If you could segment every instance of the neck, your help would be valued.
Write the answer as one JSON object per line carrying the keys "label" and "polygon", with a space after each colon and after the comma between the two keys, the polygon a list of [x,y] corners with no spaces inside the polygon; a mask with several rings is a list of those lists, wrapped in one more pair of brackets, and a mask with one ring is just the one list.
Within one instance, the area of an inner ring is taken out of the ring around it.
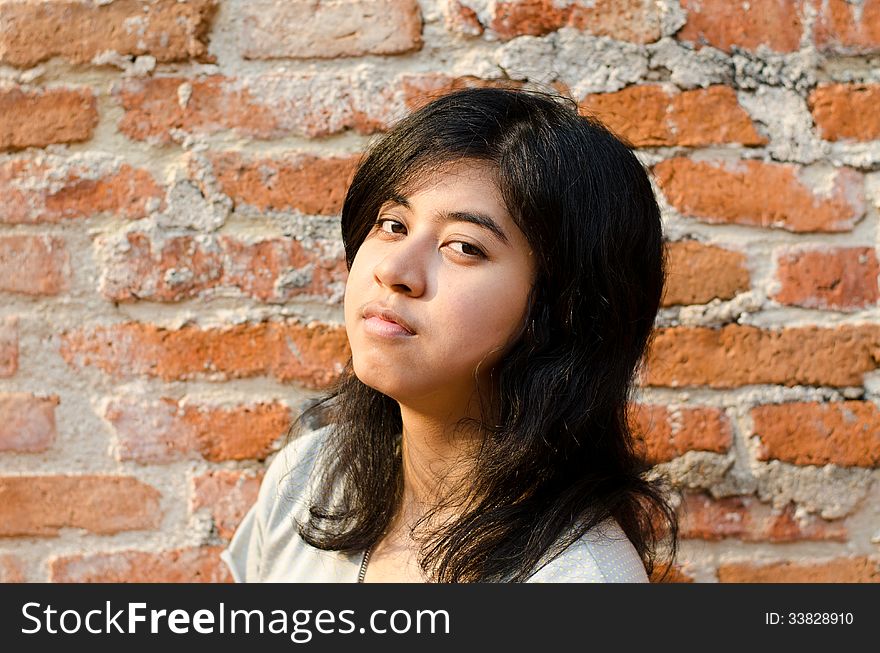
{"label": "neck", "polygon": [[464,417],[479,419],[479,406],[470,400],[464,410],[432,410],[401,403],[402,439],[403,499],[401,509],[398,513],[397,527],[409,529],[430,509],[443,500],[444,506],[435,516],[443,522],[456,516],[460,502],[466,499],[467,487],[462,487],[462,483],[468,476],[472,467],[473,457],[483,438],[483,432],[471,423],[458,423]]}

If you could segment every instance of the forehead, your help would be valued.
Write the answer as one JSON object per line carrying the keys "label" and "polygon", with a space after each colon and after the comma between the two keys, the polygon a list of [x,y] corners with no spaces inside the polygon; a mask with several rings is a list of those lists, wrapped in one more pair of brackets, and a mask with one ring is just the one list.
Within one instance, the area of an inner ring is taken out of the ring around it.
{"label": "forehead", "polygon": [[411,200],[417,201],[421,199],[429,198],[433,201],[441,201],[453,203],[478,203],[484,207],[493,209],[493,213],[500,219],[510,219],[499,188],[497,168],[492,163],[466,159],[449,162],[419,170],[404,184],[397,194]]}

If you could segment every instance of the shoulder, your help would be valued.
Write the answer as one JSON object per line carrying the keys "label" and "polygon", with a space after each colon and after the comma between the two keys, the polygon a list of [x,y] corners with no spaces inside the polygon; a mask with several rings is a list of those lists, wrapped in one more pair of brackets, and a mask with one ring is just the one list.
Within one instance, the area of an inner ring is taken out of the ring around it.
{"label": "shoulder", "polygon": [[649,582],[642,562],[634,546],[614,519],[610,517],[591,530],[536,572],[527,582],[540,583],[571,582],[594,583],[644,583]]}
{"label": "shoulder", "polygon": [[269,581],[328,580],[336,577],[346,569],[325,553],[309,546],[299,537],[298,520],[307,514],[318,462],[332,427],[328,426],[305,433],[286,444],[271,461],[261,484],[257,500],[243,519],[229,545],[220,556],[230,568],[236,581]]}
{"label": "shoulder", "polygon": [[280,502],[291,501],[302,496],[309,488],[318,457],[323,450],[331,425],[304,433],[287,443],[275,456],[269,465],[261,485],[257,503],[261,505],[265,512],[269,512]]}

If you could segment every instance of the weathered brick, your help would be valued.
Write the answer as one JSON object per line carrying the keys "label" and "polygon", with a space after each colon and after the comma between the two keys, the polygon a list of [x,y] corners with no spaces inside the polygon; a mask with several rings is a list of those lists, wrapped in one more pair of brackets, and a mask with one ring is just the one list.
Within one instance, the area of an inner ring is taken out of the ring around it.
{"label": "weathered brick", "polygon": [[0,237],[0,291],[11,292],[29,295],[55,295],[69,288],[70,265],[68,252],[64,240],[56,236],[6,235]]}
{"label": "weathered brick", "polygon": [[26,575],[24,565],[20,558],[13,554],[0,554],[0,583],[21,583],[26,582]]}
{"label": "weathered brick", "polygon": [[864,374],[880,366],[880,325],[853,326],[842,325],[835,328],[801,327],[767,330],[741,325],[728,325],[721,328],[693,327],[676,327],[659,329],[651,347],[648,357],[646,385],[675,387],[704,385],[716,388],[729,388],[752,384],[862,386]]}
{"label": "weathered brick", "polygon": [[775,52],[792,52],[798,50],[803,31],[802,0],[752,0],[748,2],[731,2],[727,0],[681,0],[681,6],[687,13],[687,22],[677,35],[678,39],[698,46],[709,45],[729,53],[735,47],[747,50],[755,50],[762,45]]}
{"label": "weathered brick", "polygon": [[26,159],[16,159],[0,164],[0,193],[6,200],[0,204],[0,222],[13,224],[56,223],[69,219],[84,218],[106,213],[121,218],[138,219],[163,206],[164,191],[149,172],[113,161],[99,159],[92,163],[57,161],[49,164]]}
{"label": "weathered brick", "polygon": [[196,379],[221,380],[269,375],[283,382],[295,382],[311,388],[324,388],[338,378],[350,353],[344,328],[318,323],[305,326],[294,321],[279,323],[244,324],[231,327],[202,329],[190,326],[172,330],[141,323],[123,323],[114,325],[86,327],[61,334],[61,356],[73,367],[95,367],[118,378],[139,375],[158,377],[166,381]]}
{"label": "weathered brick", "polygon": [[672,407],[660,405],[639,404],[633,406],[630,418],[631,426],[641,453],[649,464],[655,464],[667,462],[689,451],[704,451],[718,453],[726,453],[732,444],[733,436],[729,420],[721,409],[712,407],[700,407],[688,408],[677,406]]}
{"label": "weathered brick", "polygon": [[702,304],[716,298],[724,300],[729,299],[750,288],[750,276],[747,268],[745,255],[713,245],[703,244],[693,241],[667,243],[667,277],[662,302],[663,306]]}
{"label": "weathered brick", "polygon": [[541,36],[564,27],[572,27],[593,35],[640,43],[647,43],[659,40],[661,33],[661,10],[655,3],[648,0],[576,0],[560,3],[553,0],[502,0],[490,4],[491,14],[489,26],[502,39],[510,39],[521,35]]}
{"label": "weathered brick", "polygon": [[878,279],[880,272],[876,251],[872,248],[861,247],[839,248],[817,247],[793,247],[776,252],[777,277],[782,287],[772,298],[781,303],[811,308],[838,310],[857,310],[874,306],[880,298]]}
{"label": "weathered brick", "polygon": [[735,538],[745,541],[787,542],[807,540],[823,540],[846,541],[849,535],[844,525],[812,516],[801,519],[796,518],[794,504],[790,503],[782,509],[776,509],[750,496],[736,496],[715,499],[703,492],[686,492],[680,511],[680,538],[715,540]]}
{"label": "weathered brick", "polygon": [[234,129],[246,136],[267,138],[280,133],[278,119],[268,107],[241,85],[220,76],[212,76],[190,81],[180,78],[155,78],[131,81],[115,89],[126,112],[118,129],[132,139],[171,142],[171,130],[212,133],[226,129]]}
{"label": "weathered brick", "polygon": [[442,4],[442,8],[444,15],[444,19],[447,29],[453,32],[470,36],[478,36],[483,34],[485,30],[475,10],[458,0],[447,0]]}
{"label": "weathered brick", "polygon": [[230,197],[236,205],[245,204],[264,210],[296,210],[309,215],[323,215],[334,216],[340,213],[347,189],[353,177],[359,156],[331,157],[321,157],[305,154],[274,158],[249,158],[235,152],[225,152],[210,155],[211,168],[222,192]]}
{"label": "weathered brick", "polygon": [[295,298],[323,299],[328,302],[341,302],[347,270],[341,249],[336,241],[314,241],[307,246],[292,237],[281,237],[249,242],[230,236],[182,236],[153,239],[143,232],[130,232],[99,239],[97,243],[103,265],[100,287],[102,294],[112,301],[125,302],[138,300],[175,301],[208,293],[232,290],[266,302],[283,303]]}
{"label": "weathered brick", "polygon": [[800,403],[769,404],[753,408],[750,412],[754,425],[754,434],[760,441],[758,460],[776,459],[800,465],[816,465],[835,464],[841,466],[880,467],[880,410],[875,404],[868,401],[845,401],[826,403],[808,402]]}
{"label": "weathered brick", "polygon": [[694,579],[677,566],[670,567],[665,564],[658,564],[650,577],[650,583],[693,583]]}
{"label": "weathered brick", "polygon": [[232,578],[226,566],[219,558],[223,546],[183,548],[159,552],[131,551],[53,557],[49,563],[49,579],[53,582],[70,583],[156,583],[231,582]]}
{"label": "weathered brick", "polygon": [[395,89],[390,80],[354,78],[346,74],[279,73],[238,79],[214,76],[189,80],[181,78],[156,78],[126,81],[115,90],[126,112],[119,124],[119,130],[132,139],[166,143],[186,133],[205,135],[229,130],[238,135],[251,138],[269,139],[295,135],[317,138],[349,130],[370,135],[386,128],[402,112],[395,98]]}
{"label": "weathered brick", "polygon": [[472,76],[451,76],[440,73],[426,73],[424,74],[410,74],[401,76],[399,80],[403,95],[405,106],[412,111],[417,110],[434,99],[455,91],[467,88],[521,88],[524,83],[516,80],[498,79],[484,79]]}
{"label": "weathered brick", "polygon": [[204,509],[209,509],[215,527],[219,536],[224,539],[230,539],[244,516],[256,500],[263,476],[263,473],[252,473],[233,470],[215,470],[192,479],[190,499],[190,511],[193,512]]}
{"label": "weathered brick", "polygon": [[846,0],[813,0],[814,7],[818,10],[814,30],[814,40],[820,51],[844,54],[868,54],[880,52],[880,0],[861,0],[857,3]]}
{"label": "weathered brick", "polygon": [[123,461],[132,460],[142,463],[163,463],[186,458],[201,457],[213,462],[248,459],[265,459],[273,450],[275,442],[286,432],[291,420],[289,408],[277,402],[270,402],[228,407],[182,403],[169,398],[147,401],[130,398],[116,398],[107,403],[103,416],[113,427],[116,433],[117,459]]}
{"label": "weathered brick", "polygon": [[188,59],[211,60],[207,52],[207,39],[211,18],[216,8],[216,0],[190,0],[184,3],[177,0],[120,0],[99,3],[87,0],[1,0],[0,5],[0,63],[23,67],[30,67],[56,56],[74,63],[88,63],[103,52],[114,51],[122,55],[151,55],[159,62],[183,61]]}
{"label": "weathered brick", "polygon": [[244,5],[241,20],[242,48],[243,56],[250,59],[289,58],[331,58],[399,54],[419,50],[422,46],[422,20],[418,2],[414,0],[327,0],[317,3],[312,0],[252,0]]}
{"label": "weathered brick", "polygon": [[823,139],[831,141],[841,141],[845,140],[866,141],[880,139],[880,112],[876,111],[880,98],[880,84],[831,84],[816,88],[809,96],[808,103],[819,132]]}
{"label": "weathered brick", "polygon": [[60,528],[79,528],[100,534],[111,534],[131,530],[156,529],[161,523],[160,493],[154,488],[132,477],[88,475],[76,476],[0,476],[0,536],[58,536]]}
{"label": "weathered brick", "polygon": [[14,376],[18,369],[19,348],[18,341],[18,319],[12,315],[4,318],[0,319],[0,378]]}
{"label": "weathered brick", "polygon": [[0,150],[15,150],[30,147],[43,147],[55,143],[69,143],[85,141],[91,138],[98,121],[97,104],[93,93],[86,89],[55,88],[38,90],[14,86],[0,89]]}
{"label": "weathered brick", "polygon": [[823,193],[815,189],[815,185],[799,178],[800,168],[794,165],[767,163],[749,160],[729,164],[723,163],[696,161],[685,158],[673,158],[661,162],[654,167],[655,176],[667,199],[683,215],[711,223],[727,223],[783,229],[794,232],[835,232],[851,230],[865,213],[863,176],[852,169],[840,168],[831,173],[830,193]]}
{"label": "weathered brick", "polygon": [[740,143],[744,145],[762,145],[768,141],[758,134],[749,116],[739,104],[734,90],[725,85],[674,93],[658,85],[631,86],[618,92],[588,95],[579,104],[581,112],[595,116],[617,134],[623,137],[636,147],[679,146],[696,147],[722,143]]}
{"label": "weathered brick", "polygon": [[724,583],[880,583],[880,560],[864,556],[854,557],[796,562],[788,561],[765,564],[749,562],[724,562],[718,566],[718,580]]}
{"label": "weathered brick", "polygon": [[54,395],[47,397],[38,397],[28,393],[0,393],[0,451],[29,452],[38,452],[48,449],[56,437],[55,407],[59,404],[59,398]]}

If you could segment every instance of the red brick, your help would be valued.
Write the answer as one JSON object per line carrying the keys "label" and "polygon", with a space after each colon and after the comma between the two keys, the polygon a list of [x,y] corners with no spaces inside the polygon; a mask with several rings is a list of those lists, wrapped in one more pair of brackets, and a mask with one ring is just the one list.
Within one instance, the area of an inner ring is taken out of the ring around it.
{"label": "red brick", "polygon": [[652,0],[575,0],[571,2],[560,3],[553,0],[503,0],[490,5],[493,11],[489,26],[500,38],[505,40],[524,35],[541,36],[564,27],[572,27],[593,35],[610,37],[614,39],[639,43],[648,43],[658,40],[661,35],[661,11]]}
{"label": "red brick", "polygon": [[856,310],[874,306],[880,298],[877,279],[880,272],[876,252],[873,248],[858,247],[844,248],[810,247],[797,247],[780,250],[776,254],[777,276],[782,288],[772,298],[781,303],[811,308],[838,310]]}
{"label": "red brick", "polygon": [[338,378],[350,353],[344,328],[316,323],[305,326],[294,321],[279,323],[246,324],[223,328],[200,328],[189,326],[173,330],[140,323],[123,323],[114,325],[85,327],[62,334],[61,355],[73,367],[95,367],[118,378],[142,375],[161,378],[166,381],[196,379],[221,380],[269,375],[283,382],[295,382],[311,388],[325,388]]}
{"label": "red brick", "polygon": [[57,223],[69,219],[82,218],[105,214],[128,219],[138,219],[163,206],[164,191],[149,172],[128,165],[101,162],[88,166],[79,163],[48,165],[23,158],[0,163],[0,192],[7,200],[0,204],[0,223],[18,224]]}
{"label": "red brick", "polygon": [[834,170],[830,194],[824,194],[815,190],[814,185],[799,178],[800,168],[794,165],[769,163],[747,160],[731,164],[695,161],[685,158],[673,158],[661,162],[654,167],[656,178],[667,199],[683,215],[711,223],[726,223],[783,229],[794,232],[830,232],[849,231],[863,217],[865,210],[863,176],[853,170],[844,168]]}
{"label": "red brick", "polygon": [[[235,82],[216,75],[190,81],[180,78],[155,78],[131,81],[117,89],[125,114],[119,125],[119,130],[131,138],[138,140],[155,140],[166,143],[171,141],[170,130],[199,131],[210,133],[234,128],[243,135],[260,138],[268,138],[279,133],[278,121],[270,108],[263,104],[245,88],[236,87]],[[188,89],[188,99],[186,103],[180,101],[179,90]]]}
{"label": "red brick", "polygon": [[335,216],[340,213],[347,189],[353,177],[360,156],[332,157],[317,157],[312,155],[300,154],[276,158],[248,158],[234,151],[210,155],[211,167],[222,192],[232,198],[236,205],[245,204],[264,210],[296,210],[305,214]]}
{"label": "red brick", "polygon": [[733,436],[729,420],[721,409],[712,407],[687,408],[658,405],[641,404],[634,405],[630,416],[631,426],[642,454],[650,465],[667,462],[689,451],[702,451],[718,453],[726,453],[732,444]]}
{"label": "red brick", "polygon": [[6,0],[0,4],[0,64],[29,67],[57,56],[73,63],[87,63],[103,52],[114,51],[123,55],[151,55],[159,62],[185,61],[189,59],[212,60],[207,54],[207,38],[211,19],[216,7],[216,0],[190,0],[184,4],[176,0],[119,0],[100,4],[87,0]]}
{"label": "red brick", "polygon": [[750,288],[750,276],[746,266],[746,258],[743,254],[712,245],[707,245],[692,241],[667,243],[667,277],[662,302],[662,306],[702,304],[716,298],[724,300],[729,299]]}
{"label": "red brick", "polygon": [[0,378],[14,376],[18,369],[19,348],[18,341],[18,320],[14,317],[10,316],[0,320]]}
{"label": "red brick", "polygon": [[0,291],[11,292],[29,295],[55,295],[69,288],[70,267],[69,257],[64,240],[56,236],[8,235],[0,237]]}
{"label": "red brick", "polygon": [[147,234],[140,232],[127,232],[117,237],[99,238],[97,242],[103,269],[100,281],[100,290],[104,297],[112,301],[129,302],[138,300],[157,301],[175,301],[196,296],[205,291],[224,285],[224,263],[226,258],[220,248],[220,240],[214,236],[179,236],[154,240]]}
{"label": "red brick", "polygon": [[48,449],[56,437],[55,407],[59,404],[59,398],[54,395],[47,397],[38,397],[28,393],[0,393],[0,451],[31,452],[39,452]]}
{"label": "red brick", "polygon": [[231,574],[219,557],[223,547],[213,546],[209,547],[193,547],[157,552],[135,551],[131,550],[116,552],[54,557],[49,564],[49,577],[51,582],[70,583],[157,583],[232,582]]}
{"label": "red brick", "polygon": [[476,12],[473,8],[467,6],[458,0],[448,0],[441,6],[443,7],[445,23],[448,30],[458,33],[470,36],[478,36],[484,34],[484,26],[480,23],[479,18]]}
{"label": "red brick", "polygon": [[813,0],[818,12],[814,30],[814,39],[819,51],[846,54],[868,54],[880,52],[880,0],[860,0],[857,4],[848,0]]}
{"label": "red brick", "polygon": [[200,456],[212,462],[248,459],[264,459],[273,451],[275,442],[288,430],[291,417],[287,407],[277,402],[260,403],[227,407],[186,404],[167,398],[151,402],[127,398],[115,398],[107,404],[103,417],[114,427],[117,438],[117,459],[124,461],[132,460],[142,463],[163,463]]}
{"label": "red brick", "polygon": [[128,81],[116,89],[125,112],[118,129],[132,139],[163,143],[173,142],[176,132],[203,135],[226,131],[248,138],[270,139],[293,135],[317,138],[350,130],[369,135],[385,129],[396,117],[393,83],[378,90],[360,89],[356,80],[341,75],[289,74],[285,73],[239,79],[214,76],[190,80],[179,78],[155,78]]}
{"label": "red brick", "polygon": [[190,511],[194,512],[203,509],[209,509],[217,534],[224,539],[230,539],[241,521],[251,506],[255,503],[263,476],[263,473],[252,473],[233,470],[215,470],[192,479],[190,503]]}
{"label": "red brick", "polygon": [[329,59],[367,55],[385,55],[406,53],[422,49],[422,20],[418,2],[414,0],[327,0],[317,3],[312,0],[287,0],[283,2],[250,2],[244,5],[242,17],[242,50],[244,58],[255,59],[286,58],[312,58]]}
{"label": "red brick", "polygon": [[738,563],[732,562],[722,563],[718,568],[718,580],[724,583],[880,583],[880,560],[862,556],[861,557],[841,558],[826,560],[814,560],[807,562],[794,562],[788,561],[765,564],[746,562]]}
{"label": "red brick", "polygon": [[156,489],[132,477],[84,475],[80,476],[32,476],[0,477],[0,536],[58,536],[60,528],[78,528],[101,534],[110,534],[132,530],[157,529],[161,523],[160,494]]}
{"label": "red brick", "polygon": [[581,113],[596,117],[616,133],[637,147],[674,146],[696,147],[722,143],[740,143],[744,145],[762,145],[768,141],[758,134],[749,116],[739,104],[734,90],[725,86],[712,86],[708,88],[672,93],[658,85],[630,86],[618,92],[588,95],[580,103]]}
{"label": "red brick", "polygon": [[271,238],[250,243],[231,236],[180,236],[153,240],[147,233],[129,232],[117,238],[99,240],[99,249],[105,252],[100,288],[106,298],[119,302],[143,300],[168,302],[233,289],[240,293],[266,302],[283,303],[295,298],[340,301],[347,274],[345,261],[335,242],[321,241],[307,246],[292,237]]}
{"label": "red brick", "polygon": [[682,8],[687,12],[687,22],[677,35],[678,39],[698,46],[709,45],[729,53],[736,47],[747,50],[755,50],[762,45],[775,52],[793,52],[798,50],[803,31],[801,0],[751,0],[747,2],[731,2],[727,0],[680,0]]}
{"label": "red brick", "polygon": [[694,579],[677,566],[670,567],[666,564],[658,564],[650,577],[650,583],[693,583]]}
{"label": "red brick", "polygon": [[675,387],[704,385],[715,388],[730,388],[753,384],[862,386],[864,374],[880,367],[880,325],[853,326],[843,325],[835,328],[797,327],[774,330],[763,330],[752,326],[728,325],[719,329],[700,327],[676,327],[659,329],[651,347],[648,357],[646,385]]}
{"label": "red brick", "polygon": [[502,79],[496,80],[489,80],[471,76],[463,76],[455,77],[439,73],[426,73],[422,74],[403,75],[399,80],[406,107],[412,111],[417,110],[431,101],[449,93],[466,88],[520,88],[525,84],[519,81]]}
{"label": "red brick", "polygon": [[755,407],[750,412],[754,425],[754,435],[760,439],[759,460],[776,459],[800,465],[816,465],[835,464],[841,466],[880,467],[880,411],[875,404],[867,401],[842,401],[844,402],[820,403],[814,402],[773,404]]}
{"label": "red brick", "polygon": [[880,113],[876,109],[880,100],[880,84],[832,84],[819,87],[810,94],[808,101],[813,117],[822,138],[831,141],[842,141],[846,140],[865,141],[880,139]]}
{"label": "red brick", "polygon": [[26,575],[23,563],[20,558],[12,554],[0,554],[0,583],[21,583],[26,582]]}
{"label": "red brick", "polygon": [[735,538],[745,541],[787,542],[807,540],[831,540],[845,542],[848,537],[847,529],[841,524],[811,516],[801,520],[796,519],[794,505],[790,503],[780,510],[760,502],[752,496],[738,496],[715,499],[703,492],[686,492],[680,511],[680,538],[719,540],[726,538]]}
{"label": "red brick", "polygon": [[[90,90],[57,88],[34,90],[15,86],[10,88],[0,89],[0,150],[15,150],[30,147],[43,147],[55,143],[68,143],[85,141],[91,138],[98,119],[96,99]],[[4,5],[0,5],[1,13]]]}

